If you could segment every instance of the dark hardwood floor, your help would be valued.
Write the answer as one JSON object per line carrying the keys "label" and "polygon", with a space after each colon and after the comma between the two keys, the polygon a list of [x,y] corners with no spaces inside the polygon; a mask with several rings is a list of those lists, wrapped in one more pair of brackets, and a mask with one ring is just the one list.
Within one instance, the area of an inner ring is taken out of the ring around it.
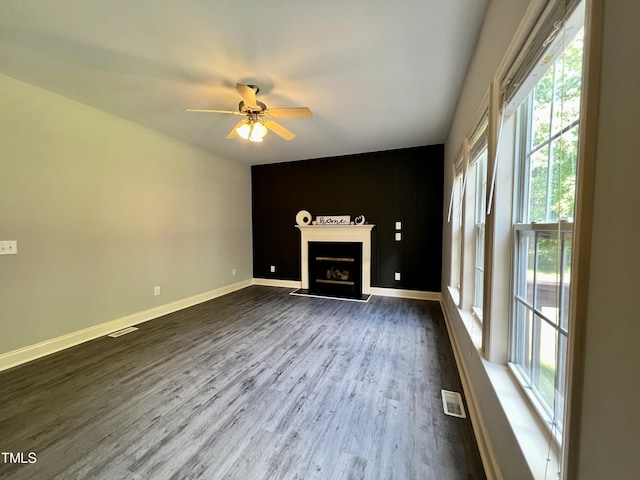
{"label": "dark hardwood floor", "polygon": [[16,464],[0,461],[0,478],[5,479],[363,479],[485,479],[469,420],[443,414],[440,389],[462,391],[439,303],[435,302],[374,297],[368,303],[290,296],[287,289],[254,286],[140,325],[139,330],[118,338],[101,338],[0,373],[0,451],[36,455],[35,463]]}

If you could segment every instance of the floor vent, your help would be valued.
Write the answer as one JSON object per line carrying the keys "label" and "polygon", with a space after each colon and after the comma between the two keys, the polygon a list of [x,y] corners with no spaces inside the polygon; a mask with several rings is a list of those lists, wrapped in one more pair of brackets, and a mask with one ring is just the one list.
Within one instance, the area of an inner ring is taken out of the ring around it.
{"label": "floor vent", "polygon": [[462,399],[460,393],[446,390],[441,390],[444,413],[447,415],[453,416],[461,418],[466,418],[466,415]]}
{"label": "floor vent", "polygon": [[113,332],[107,336],[114,338],[130,333],[139,329],[136,327],[127,327],[127,328]]}

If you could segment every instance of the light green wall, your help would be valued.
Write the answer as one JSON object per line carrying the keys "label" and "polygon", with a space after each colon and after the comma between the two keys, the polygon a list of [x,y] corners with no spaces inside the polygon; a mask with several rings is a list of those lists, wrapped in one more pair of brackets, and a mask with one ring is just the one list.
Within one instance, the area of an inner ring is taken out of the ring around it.
{"label": "light green wall", "polygon": [[[100,111],[0,75],[0,240],[18,240],[18,254],[0,256],[0,354],[244,280],[252,277],[251,239],[250,166],[221,158]],[[153,286],[161,286],[161,296],[153,296]]]}
{"label": "light green wall", "polygon": [[640,127],[640,3],[636,0],[606,0],[605,8],[599,130],[597,141],[597,155],[588,314],[584,322],[586,326],[585,372],[578,478],[582,480],[619,479],[640,479],[640,463],[637,458],[640,447],[640,370],[640,309],[638,304],[640,288],[640,158],[638,146]]}

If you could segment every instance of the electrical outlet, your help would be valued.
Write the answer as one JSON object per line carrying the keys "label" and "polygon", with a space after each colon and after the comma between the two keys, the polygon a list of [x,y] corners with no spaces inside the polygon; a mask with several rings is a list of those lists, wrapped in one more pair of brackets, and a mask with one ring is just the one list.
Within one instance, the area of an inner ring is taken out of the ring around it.
{"label": "electrical outlet", "polygon": [[401,279],[401,273],[399,272],[395,272],[394,277],[395,281],[400,281]]}
{"label": "electrical outlet", "polygon": [[155,286],[154,289],[154,296],[159,296],[160,294],[160,286]]}
{"label": "electrical outlet", "polygon": [[271,273],[275,273],[276,271],[276,267],[275,265],[271,265],[270,267],[270,271]]}
{"label": "electrical outlet", "polygon": [[15,254],[17,254],[17,241],[13,240],[9,240],[7,241],[0,241],[0,255]]}
{"label": "electrical outlet", "polygon": [[236,268],[233,268],[232,271],[232,276],[236,276]]}

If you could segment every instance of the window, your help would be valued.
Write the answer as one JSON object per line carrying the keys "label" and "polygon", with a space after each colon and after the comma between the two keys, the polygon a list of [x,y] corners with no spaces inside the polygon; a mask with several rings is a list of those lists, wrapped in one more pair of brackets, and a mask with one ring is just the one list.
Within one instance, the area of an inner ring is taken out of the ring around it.
{"label": "window", "polygon": [[475,239],[474,258],[474,284],[472,309],[477,318],[482,321],[484,282],[484,259],[485,237],[485,225],[487,182],[486,169],[487,171],[487,148],[485,143],[483,150],[473,159],[473,165],[476,183],[474,203],[475,210],[474,219],[474,235]]}
{"label": "window", "polygon": [[488,105],[484,104],[470,136],[464,138],[460,153],[453,165],[455,175],[450,199],[449,220],[451,227],[451,271],[449,290],[453,300],[460,311],[464,311],[467,321],[466,325],[474,339],[474,343],[480,348],[482,341],[482,314],[484,271],[484,232],[487,183],[486,178],[488,127]]}
{"label": "window", "polygon": [[[451,200],[449,216],[452,228],[452,248],[451,259],[450,286],[456,290],[459,296],[459,292],[461,279],[461,275],[462,235],[462,211],[461,207],[463,188],[463,174],[460,172],[456,174],[453,186]],[[460,302],[458,297],[456,303]]]}
{"label": "window", "polygon": [[514,260],[512,318],[511,361],[521,380],[530,391],[538,408],[553,430],[557,439],[561,438],[564,412],[566,355],[567,355],[569,289],[571,284],[571,255],[580,116],[580,100],[582,75],[583,29],[572,38],[565,38],[557,58],[548,60],[548,66],[518,110],[518,122],[519,152],[516,165],[515,206],[516,216],[513,227]]}

